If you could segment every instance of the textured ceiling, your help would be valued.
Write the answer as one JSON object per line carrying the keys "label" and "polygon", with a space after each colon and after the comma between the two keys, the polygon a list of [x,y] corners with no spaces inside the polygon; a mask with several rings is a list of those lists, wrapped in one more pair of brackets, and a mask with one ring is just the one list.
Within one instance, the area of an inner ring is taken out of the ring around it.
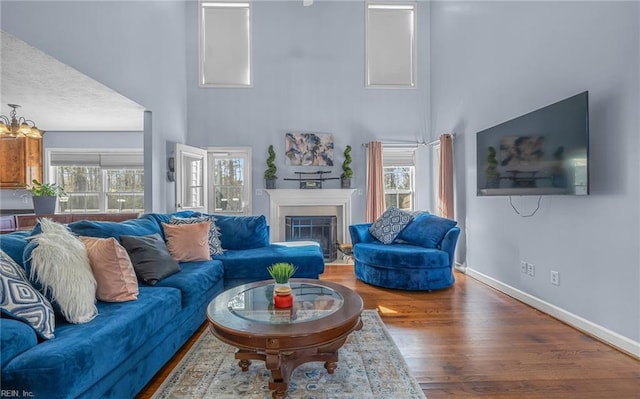
{"label": "textured ceiling", "polygon": [[20,104],[17,115],[33,120],[39,129],[46,131],[143,131],[143,112],[145,108],[76,70],[9,34],[1,31],[2,50],[1,55],[0,114],[8,116],[10,109],[7,104]]}

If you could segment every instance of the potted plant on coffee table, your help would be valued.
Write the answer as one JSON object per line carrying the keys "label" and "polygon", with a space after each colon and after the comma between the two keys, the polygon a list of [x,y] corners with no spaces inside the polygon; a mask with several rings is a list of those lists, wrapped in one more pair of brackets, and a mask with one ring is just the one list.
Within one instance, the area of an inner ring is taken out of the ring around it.
{"label": "potted plant on coffee table", "polygon": [[295,274],[297,267],[293,264],[281,262],[282,263],[276,263],[268,267],[267,270],[271,277],[275,280],[274,295],[274,305],[277,307],[291,307],[293,299],[291,295],[292,291],[288,280]]}
{"label": "potted plant on coffee table", "polygon": [[31,186],[25,187],[31,194],[34,207],[34,213],[38,215],[49,214],[53,214],[55,213],[57,198],[66,194],[63,188],[57,184],[53,183],[44,183],[40,182],[36,179],[31,181]]}

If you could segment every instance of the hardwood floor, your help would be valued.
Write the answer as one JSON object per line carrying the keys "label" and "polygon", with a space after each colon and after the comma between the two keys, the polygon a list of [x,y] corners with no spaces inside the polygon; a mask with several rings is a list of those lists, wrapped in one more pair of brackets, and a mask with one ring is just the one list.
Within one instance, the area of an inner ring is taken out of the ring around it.
{"label": "hardwood floor", "polygon": [[[452,288],[435,292],[411,292],[382,289],[365,284],[355,278],[352,266],[328,265],[321,278],[339,283],[355,290],[362,296],[366,309],[378,309],[384,322],[428,399],[451,398],[529,398],[534,399],[575,398],[640,399],[640,361],[586,335],[461,273],[456,273],[456,283]],[[195,340],[193,337],[172,360],[163,368],[136,398],[141,399],[149,398]]]}

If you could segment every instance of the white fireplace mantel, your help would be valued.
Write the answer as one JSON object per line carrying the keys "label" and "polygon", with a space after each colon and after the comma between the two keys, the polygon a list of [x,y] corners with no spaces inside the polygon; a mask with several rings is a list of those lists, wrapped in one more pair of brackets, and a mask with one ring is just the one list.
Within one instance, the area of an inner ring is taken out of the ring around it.
{"label": "white fireplace mantel", "polygon": [[269,217],[270,235],[271,242],[283,241],[284,233],[284,218],[287,207],[335,206],[340,214],[342,222],[338,227],[342,234],[341,235],[343,242],[350,242],[348,231],[348,226],[352,223],[351,208],[352,195],[357,190],[353,189],[271,189],[266,191],[270,198],[270,213]]}

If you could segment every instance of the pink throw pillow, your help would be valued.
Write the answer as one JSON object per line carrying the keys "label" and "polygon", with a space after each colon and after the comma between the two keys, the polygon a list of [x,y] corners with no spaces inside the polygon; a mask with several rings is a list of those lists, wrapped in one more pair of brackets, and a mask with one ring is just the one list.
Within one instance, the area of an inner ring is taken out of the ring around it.
{"label": "pink throw pillow", "polygon": [[122,302],[132,300],[136,300],[139,292],[137,278],[132,264],[125,248],[121,246],[115,238],[101,238],[80,236],[80,239],[86,248],[92,270],[97,283],[96,299],[107,302]]}
{"label": "pink throw pillow", "polygon": [[211,222],[205,220],[205,222],[190,224],[170,224],[162,223],[167,243],[168,250],[173,259],[180,262],[201,261],[210,259],[209,245],[208,241]]}

